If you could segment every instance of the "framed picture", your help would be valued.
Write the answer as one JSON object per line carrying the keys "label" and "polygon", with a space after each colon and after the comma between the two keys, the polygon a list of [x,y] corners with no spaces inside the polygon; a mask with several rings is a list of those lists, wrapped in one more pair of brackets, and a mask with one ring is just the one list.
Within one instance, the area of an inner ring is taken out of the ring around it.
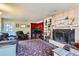
{"label": "framed picture", "polygon": [[17,29],[19,26],[19,24],[16,24]]}

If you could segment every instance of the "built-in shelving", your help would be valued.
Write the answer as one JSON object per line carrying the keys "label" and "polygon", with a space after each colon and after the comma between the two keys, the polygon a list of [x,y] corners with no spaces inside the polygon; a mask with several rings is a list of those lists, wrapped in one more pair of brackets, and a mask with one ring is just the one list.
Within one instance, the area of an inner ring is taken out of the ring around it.
{"label": "built-in shelving", "polygon": [[52,21],[52,17],[47,17],[49,18],[45,18],[44,21],[44,39],[47,39],[45,40],[50,39],[51,39],[51,31]]}

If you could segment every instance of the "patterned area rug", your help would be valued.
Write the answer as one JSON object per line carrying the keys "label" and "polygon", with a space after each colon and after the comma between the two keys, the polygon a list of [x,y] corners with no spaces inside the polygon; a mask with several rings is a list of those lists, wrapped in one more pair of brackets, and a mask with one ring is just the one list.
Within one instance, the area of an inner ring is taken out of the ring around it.
{"label": "patterned area rug", "polygon": [[43,40],[39,39],[35,39],[31,40],[19,41],[17,47],[16,55],[19,56],[53,56],[53,53],[52,48],[45,43],[44,42]]}

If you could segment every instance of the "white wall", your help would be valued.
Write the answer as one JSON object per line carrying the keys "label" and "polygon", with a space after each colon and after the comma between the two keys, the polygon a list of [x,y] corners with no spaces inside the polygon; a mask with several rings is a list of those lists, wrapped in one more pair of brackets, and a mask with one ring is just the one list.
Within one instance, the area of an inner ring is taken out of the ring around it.
{"label": "white wall", "polygon": [[79,6],[77,9],[78,13],[77,11],[77,20],[78,26],[75,31],[75,42],[78,42],[79,44]]}
{"label": "white wall", "polygon": [[[30,29],[31,31],[30,27],[27,26],[28,24],[30,26],[30,22],[29,21],[19,20],[8,19],[4,19],[3,21],[4,25],[6,23],[11,23],[15,26],[13,26],[13,30],[14,32],[19,31],[23,31],[25,33],[29,32],[30,34]],[[20,26],[21,24],[25,24],[26,26],[25,28],[21,28]],[[19,24],[19,27],[16,27],[16,24]],[[5,32],[5,25],[4,28],[3,32]]]}

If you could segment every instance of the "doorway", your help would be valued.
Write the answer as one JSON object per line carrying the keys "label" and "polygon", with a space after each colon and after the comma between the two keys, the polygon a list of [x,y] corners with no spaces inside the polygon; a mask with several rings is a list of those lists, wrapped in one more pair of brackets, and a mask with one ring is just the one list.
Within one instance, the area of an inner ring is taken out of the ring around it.
{"label": "doorway", "polygon": [[43,35],[42,35],[44,31],[44,27],[43,22],[39,23],[31,23],[31,39],[42,39],[43,37]]}

